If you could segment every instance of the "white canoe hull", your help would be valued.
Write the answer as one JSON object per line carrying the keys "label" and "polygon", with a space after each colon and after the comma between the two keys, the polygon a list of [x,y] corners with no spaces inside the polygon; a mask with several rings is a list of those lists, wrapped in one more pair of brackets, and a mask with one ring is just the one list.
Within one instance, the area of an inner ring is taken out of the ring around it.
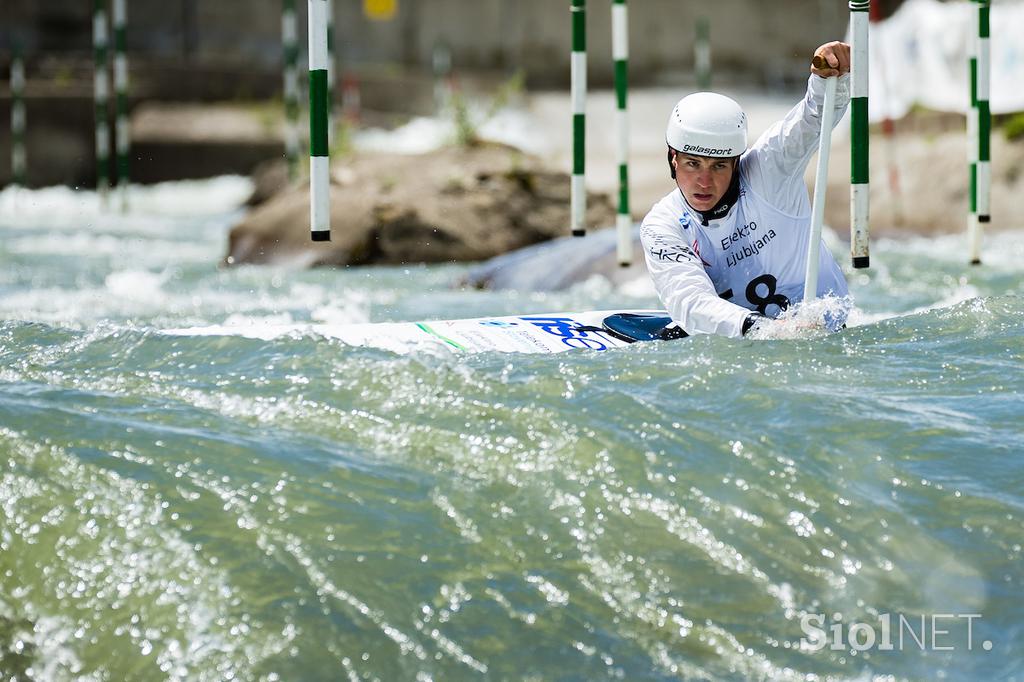
{"label": "white canoe hull", "polygon": [[596,311],[412,322],[338,324],[241,325],[197,327],[163,330],[165,334],[184,336],[235,336],[268,340],[281,337],[314,335],[337,340],[347,345],[378,348],[399,353],[406,353],[427,348],[443,348],[456,352],[485,352],[554,353],[576,349],[602,351],[630,344],[600,329],[603,319],[615,313],[660,313],[654,310],[608,310]]}

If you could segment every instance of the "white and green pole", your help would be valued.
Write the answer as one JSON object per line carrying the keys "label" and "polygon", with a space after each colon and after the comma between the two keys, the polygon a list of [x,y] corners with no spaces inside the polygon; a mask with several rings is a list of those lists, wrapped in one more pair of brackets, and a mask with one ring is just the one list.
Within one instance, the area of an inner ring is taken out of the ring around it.
{"label": "white and green pole", "polygon": [[282,38],[284,61],[284,101],[286,122],[285,129],[285,147],[289,179],[294,182],[298,178],[299,162],[299,107],[298,100],[299,94],[297,65],[298,59],[298,44],[295,0],[283,0],[282,11]]}
{"label": "white and green pole", "polygon": [[571,5],[572,29],[571,76],[571,91],[573,126],[573,169],[571,183],[571,226],[573,236],[585,236],[586,193],[585,182],[585,109],[587,93],[586,18],[586,0],[572,0]]}
{"label": "white and green pole", "polygon": [[25,78],[24,65],[19,46],[15,43],[10,76],[11,102],[11,128],[12,136],[11,155],[12,183],[16,186],[25,186],[27,159],[25,144],[26,114],[25,110],[24,97]]}
{"label": "white and green pole", "polygon": [[336,124],[334,106],[334,96],[336,84],[337,65],[336,60],[334,17],[334,0],[327,0],[327,40],[328,62],[328,143],[333,146],[334,142]]}
{"label": "white and green pole", "polygon": [[851,65],[852,90],[851,97],[851,253],[853,268],[866,268],[870,266],[869,253],[869,134],[868,111],[868,66],[869,44],[868,40],[870,0],[849,0],[852,56]]}
{"label": "white and green pole", "polygon": [[626,0],[613,0],[612,11],[612,40],[614,67],[614,75],[617,103],[617,116],[619,187],[619,197],[617,219],[617,252],[619,263],[623,268],[631,265],[633,256],[632,223],[630,207],[628,161],[629,155],[628,82],[628,13]]}
{"label": "white and green pole", "polygon": [[329,160],[328,128],[329,124],[329,71],[327,42],[328,0],[308,0],[309,82],[310,112],[310,212],[312,241],[330,241]]}
{"label": "white and green pole", "polygon": [[706,91],[711,90],[711,68],[710,23],[707,17],[701,17],[697,19],[696,27],[695,56],[695,68],[699,90]]}
{"label": "white and green pole", "polygon": [[445,41],[439,39],[433,47],[431,61],[434,80],[434,95],[435,111],[439,115],[446,110],[452,98],[452,58],[450,49]]}
{"label": "white and green pole", "polygon": [[114,69],[114,85],[116,97],[115,145],[116,150],[117,188],[120,199],[121,210],[126,211],[128,206],[127,193],[129,178],[129,157],[130,141],[128,111],[128,68],[126,52],[126,0],[113,0],[113,10],[112,15],[115,44]]}
{"label": "white and green pole", "polygon": [[976,37],[972,38],[969,60],[970,74],[970,97],[971,105],[968,111],[968,146],[970,158],[970,209],[968,225],[970,264],[981,264],[982,225],[990,222],[990,186],[991,180],[990,157],[991,114],[990,107],[990,0],[973,0],[976,20]]}
{"label": "white and green pole", "polygon": [[106,204],[109,187],[109,164],[110,134],[108,118],[109,83],[107,70],[108,48],[107,0],[94,0],[93,9],[94,78],[94,104],[97,186],[102,202]]}

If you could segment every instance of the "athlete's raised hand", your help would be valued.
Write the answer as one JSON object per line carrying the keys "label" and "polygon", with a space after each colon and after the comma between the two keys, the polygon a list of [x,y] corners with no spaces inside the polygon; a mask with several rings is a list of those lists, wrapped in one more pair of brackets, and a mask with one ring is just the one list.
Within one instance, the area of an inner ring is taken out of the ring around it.
{"label": "athlete's raised hand", "polygon": [[834,41],[822,45],[815,50],[810,69],[812,73],[824,78],[842,75],[850,71],[851,59],[851,49],[849,44],[839,41]]}

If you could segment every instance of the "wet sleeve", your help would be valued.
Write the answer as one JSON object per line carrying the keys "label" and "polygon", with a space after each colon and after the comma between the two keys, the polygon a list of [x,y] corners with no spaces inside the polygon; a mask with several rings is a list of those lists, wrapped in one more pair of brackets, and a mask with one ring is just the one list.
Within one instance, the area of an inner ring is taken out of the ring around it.
{"label": "wet sleeve", "polygon": [[[811,73],[804,98],[789,111],[784,118],[774,124],[761,135],[741,161],[741,170],[752,190],[784,212],[794,216],[804,215],[810,210],[804,176],[808,163],[818,149],[821,124],[821,110],[824,103],[825,79]],[[839,76],[836,92],[834,126],[839,123],[849,103],[850,75]]]}
{"label": "wet sleeve", "polygon": [[649,215],[641,227],[641,240],[647,265],[659,297],[673,319],[689,334],[716,334],[736,338],[742,336],[742,324],[751,311],[719,297],[698,256],[679,234],[659,224]]}

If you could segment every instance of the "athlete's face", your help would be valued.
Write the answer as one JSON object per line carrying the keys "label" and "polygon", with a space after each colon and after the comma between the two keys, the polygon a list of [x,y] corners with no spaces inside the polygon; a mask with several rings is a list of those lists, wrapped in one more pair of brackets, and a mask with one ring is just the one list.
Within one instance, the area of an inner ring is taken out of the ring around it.
{"label": "athlete's face", "polygon": [[698,210],[705,211],[713,209],[729,188],[736,162],[736,158],[718,158],[676,153],[672,159],[676,172],[676,182],[690,206]]}

